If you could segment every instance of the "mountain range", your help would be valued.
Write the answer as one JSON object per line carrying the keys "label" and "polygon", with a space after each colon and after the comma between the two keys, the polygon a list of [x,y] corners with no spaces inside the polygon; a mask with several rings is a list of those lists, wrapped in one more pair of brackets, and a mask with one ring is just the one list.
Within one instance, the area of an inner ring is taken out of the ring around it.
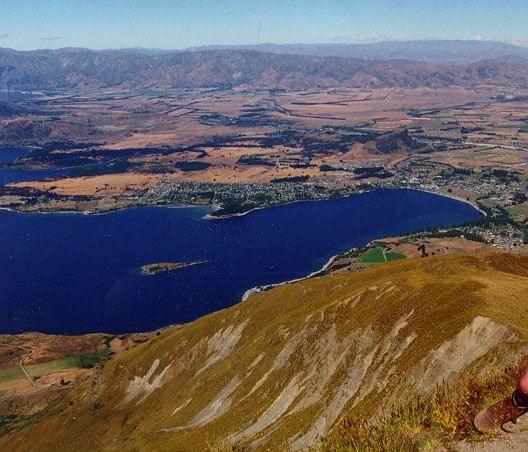
{"label": "mountain range", "polygon": [[407,60],[446,63],[465,63],[488,59],[494,59],[508,57],[517,57],[528,58],[528,48],[503,42],[470,40],[432,40],[428,41],[387,41],[367,43],[303,44],[281,44],[265,43],[257,45],[220,46],[205,46],[195,47],[188,50],[238,50],[242,49],[283,54],[309,55],[316,56],[333,56],[337,57],[382,60],[388,60],[403,59]]}
{"label": "mountain range", "polygon": [[[226,49],[162,52],[135,50],[114,50],[100,51],[67,48],[57,50],[17,51],[10,49],[0,49],[0,89],[25,91],[46,90],[77,90],[111,88],[129,89],[152,88],[183,88],[224,87],[305,89],[323,87],[341,87],[362,88],[397,87],[401,88],[492,85],[510,88],[528,88],[528,60],[518,56],[507,56],[506,50],[499,58],[467,63],[438,63],[398,59],[382,60],[362,59],[338,56],[320,56],[264,52],[248,49]],[[282,50],[293,50],[287,46]]]}

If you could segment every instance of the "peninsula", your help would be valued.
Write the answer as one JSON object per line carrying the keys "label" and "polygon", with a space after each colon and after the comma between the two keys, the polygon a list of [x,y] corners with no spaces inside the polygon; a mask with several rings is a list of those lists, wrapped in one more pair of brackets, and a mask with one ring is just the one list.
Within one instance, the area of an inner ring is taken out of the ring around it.
{"label": "peninsula", "polygon": [[141,274],[147,276],[151,276],[163,272],[167,272],[188,267],[192,266],[201,265],[207,261],[195,261],[193,262],[184,263],[178,262],[163,262],[147,264],[141,267]]}

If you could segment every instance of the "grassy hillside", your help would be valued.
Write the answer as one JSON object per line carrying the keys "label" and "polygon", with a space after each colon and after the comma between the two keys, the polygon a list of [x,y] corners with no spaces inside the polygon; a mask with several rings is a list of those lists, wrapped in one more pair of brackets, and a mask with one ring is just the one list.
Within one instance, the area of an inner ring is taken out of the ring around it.
{"label": "grassy hillside", "polygon": [[431,394],[440,382],[458,381],[463,372],[481,378],[518,361],[527,350],[528,326],[528,258],[512,255],[498,254],[473,256],[446,255],[422,259],[399,260],[358,273],[347,273],[315,278],[260,293],[239,304],[186,325],[169,328],[153,340],[111,359],[93,381],[69,395],[37,422],[23,430],[0,438],[0,450],[91,450],[104,448],[114,450],[199,450],[241,446],[302,448],[315,444],[335,427],[342,427],[343,418],[378,416],[421,395]]}

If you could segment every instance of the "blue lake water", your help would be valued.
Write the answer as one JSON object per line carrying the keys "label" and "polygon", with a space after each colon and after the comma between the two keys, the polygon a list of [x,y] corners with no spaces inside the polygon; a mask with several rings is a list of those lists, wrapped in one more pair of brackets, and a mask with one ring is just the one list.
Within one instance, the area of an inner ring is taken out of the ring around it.
{"label": "blue lake water", "polygon": [[[353,247],[364,245],[375,238],[428,228],[454,225],[479,218],[481,214],[466,203],[418,191],[383,189],[347,198],[325,201],[296,203],[253,212],[245,216],[219,221],[203,220],[209,208],[137,208],[96,216],[77,214],[21,214],[0,210],[0,333],[32,331],[72,334],[101,331],[114,333],[149,330],[175,323],[185,322],[236,303],[248,288],[302,277],[320,268],[331,256]],[[137,270],[144,264],[166,261],[186,262],[206,259],[205,264],[151,276],[141,276]]]}
{"label": "blue lake water", "polygon": [[39,180],[49,178],[54,178],[67,175],[70,172],[71,168],[37,169],[30,169],[17,167],[1,166],[1,165],[14,162],[17,159],[29,151],[27,148],[0,148],[0,185],[15,182]]}

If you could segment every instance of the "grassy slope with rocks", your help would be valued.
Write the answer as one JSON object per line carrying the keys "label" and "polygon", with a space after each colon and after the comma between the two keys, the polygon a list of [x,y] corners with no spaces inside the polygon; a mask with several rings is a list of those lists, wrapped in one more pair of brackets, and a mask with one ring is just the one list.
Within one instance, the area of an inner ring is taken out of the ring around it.
{"label": "grassy slope with rocks", "polygon": [[[348,449],[360,444],[357,435],[376,432],[371,424],[358,430],[357,419],[379,420],[377,426],[399,423],[404,426],[380,435],[378,439],[417,432],[413,445],[462,437],[469,418],[490,399],[485,391],[478,392],[470,406],[455,416],[437,386],[441,384],[459,386],[462,395],[476,380],[483,389],[507,368],[517,366],[528,350],[528,257],[504,254],[449,256],[394,261],[359,273],[345,273],[309,279],[255,295],[244,302],[185,325],[168,328],[151,341],[111,358],[90,382],[78,388],[31,425],[0,438],[0,449],[15,450],[153,450],[183,450],[228,449],[248,446],[260,448],[303,448],[314,446]],[[510,391],[509,379],[491,395]],[[418,435],[434,428],[441,432],[432,438]],[[453,415],[440,426],[437,417]],[[407,428],[401,419],[411,419]]]}

